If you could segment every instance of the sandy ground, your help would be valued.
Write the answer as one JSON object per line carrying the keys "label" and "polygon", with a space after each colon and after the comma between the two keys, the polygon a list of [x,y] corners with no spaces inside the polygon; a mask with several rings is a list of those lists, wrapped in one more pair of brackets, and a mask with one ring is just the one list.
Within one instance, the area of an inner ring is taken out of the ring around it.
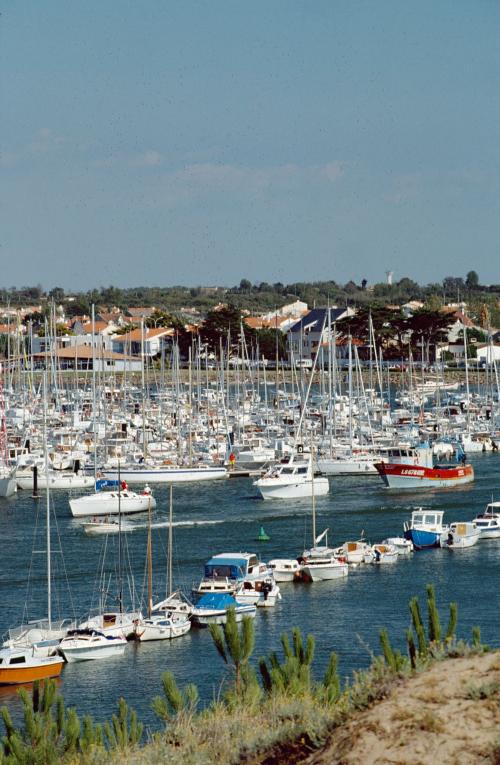
{"label": "sandy ground", "polygon": [[357,715],[345,725],[334,732],[325,746],[300,762],[304,765],[390,765],[466,765],[484,763],[500,765],[500,652],[476,657],[455,659],[436,664],[427,672],[404,681],[392,691],[389,697]]}

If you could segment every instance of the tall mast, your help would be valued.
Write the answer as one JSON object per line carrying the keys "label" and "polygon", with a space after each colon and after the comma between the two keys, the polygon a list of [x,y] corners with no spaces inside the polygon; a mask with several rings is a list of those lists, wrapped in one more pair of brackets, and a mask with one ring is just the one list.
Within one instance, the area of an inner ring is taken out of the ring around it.
{"label": "tall mast", "polygon": [[169,598],[172,594],[173,589],[172,564],[173,538],[172,540],[173,528],[173,484],[170,484],[169,489],[169,514],[168,537],[167,555],[168,555],[167,585],[167,595]]}
{"label": "tall mast", "polygon": [[52,616],[51,611],[51,545],[50,522],[50,499],[48,458],[47,437],[47,373],[45,368],[43,379],[43,433],[44,455],[44,466],[46,481],[46,541],[47,563],[47,612],[48,626],[49,630],[52,628],[51,621]]}
{"label": "tall mast", "polygon": [[147,547],[148,584],[148,616],[151,617],[153,605],[152,582],[152,545],[151,522],[151,500],[149,496],[148,503],[148,524]]}

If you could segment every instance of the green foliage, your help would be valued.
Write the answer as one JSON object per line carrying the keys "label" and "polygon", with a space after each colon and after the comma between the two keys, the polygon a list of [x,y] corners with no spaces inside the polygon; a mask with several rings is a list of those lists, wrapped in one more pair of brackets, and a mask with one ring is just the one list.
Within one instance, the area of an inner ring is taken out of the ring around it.
{"label": "green foliage", "polygon": [[428,597],[427,601],[428,611],[428,627],[429,641],[432,643],[438,643],[441,638],[441,628],[439,616],[435,600],[435,593],[433,585],[428,584],[426,589]]}
{"label": "green foliage", "polygon": [[189,684],[182,690],[180,690],[173,675],[169,672],[162,673],[162,682],[164,697],[157,696],[153,700],[151,705],[154,712],[163,720],[169,721],[181,715],[192,714],[196,711],[199,697],[197,687],[193,684]]}
{"label": "green foliage", "polygon": [[256,685],[255,675],[247,665],[253,652],[255,637],[253,620],[249,617],[243,617],[240,630],[236,621],[235,608],[231,607],[227,612],[226,622],[222,626],[218,624],[210,624],[209,629],[215,648],[225,663],[231,666],[235,677],[235,692],[237,696],[244,694]]}
{"label": "green foliage", "polygon": [[130,710],[124,698],[119,698],[118,714],[113,714],[111,722],[105,722],[104,727],[104,732],[110,748],[124,750],[131,746],[139,744],[142,737],[143,729],[143,724],[138,722],[135,710]]}
{"label": "green foliage", "polygon": [[458,617],[458,607],[457,603],[450,603],[449,608],[449,618],[448,625],[446,633],[446,640],[450,641],[454,639],[457,625]]}
{"label": "green foliage", "polygon": [[379,633],[380,641],[386,663],[396,673],[403,669],[406,664],[406,660],[397,649],[395,652],[391,645],[388,634],[387,629],[383,628]]}

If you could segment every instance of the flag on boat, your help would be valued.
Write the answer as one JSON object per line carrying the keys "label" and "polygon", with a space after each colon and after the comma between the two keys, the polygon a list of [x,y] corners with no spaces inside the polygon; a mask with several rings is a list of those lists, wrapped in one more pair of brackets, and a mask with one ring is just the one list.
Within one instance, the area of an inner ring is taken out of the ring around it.
{"label": "flag on boat", "polygon": [[319,544],[320,541],[325,537],[328,532],[329,529],[327,527],[315,540],[315,545]]}

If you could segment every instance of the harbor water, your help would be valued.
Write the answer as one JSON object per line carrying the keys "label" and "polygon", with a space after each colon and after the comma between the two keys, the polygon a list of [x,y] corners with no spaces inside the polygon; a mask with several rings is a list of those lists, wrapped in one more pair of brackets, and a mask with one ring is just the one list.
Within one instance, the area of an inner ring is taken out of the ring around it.
{"label": "harbor water", "polygon": [[[337,652],[342,677],[368,665],[374,653],[379,653],[378,631],[386,626],[394,644],[404,650],[404,633],[409,624],[408,600],[417,594],[425,604],[425,584],[434,583],[442,621],[446,621],[449,601],[459,602],[458,636],[470,637],[472,626],[480,625],[483,642],[499,645],[498,597],[500,546],[496,539],[453,554],[442,548],[404,556],[391,566],[364,565],[350,570],[343,580],[310,584],[281,584],[282,599],[274,608],[259,609],[255,621],[256,643],[254,658],[280,648],[280,635],[294,626],[316,637],[316,671],[321,673],[332,650]],[[174,584],[187,592],[201,579],[204,562],[216,552],[256,551],[264,561],[277,557],[297,557],[312,542],[311,506],[308,500],[262,502],[248,477],[174,487]],[[225,669],[206,630],[192,629],[186,636],[170,641],[128,645],[125,656],[109,660],[82,662],[64,666],[59,686],[67,704],[100,720],[110,717],[121,695],[137,710],[140,719],[152,728],[159,724],[150,707],[151,699],[161,692],[161,673],[170,669],[181,686],[194,681],[205,704],[219,694]],[[471,520],[493,499],[500,499],[500,456],[496,453],[474,456],[475,482],[454,490],[395,493],[384,488],[378,476],[330,478],[330,494],[316,499],[317,534],[327,528],[330,547],[363,537],[372,542],[402,533],[403,523],[418,505],[445,510],[444,522]],[[0,502],[0,531],[3,547],[0,574],[0,633],[21,623],[26,602],[30,618],[46,616],[45,495],[35,501],[27,490]],[[54,575],[53,617],[74,615],[81,619],[98,603],[103,559],[108,594],[107,609],[116,610],[118,537],[91,537],[84,534],[80,523],[70,517],[67,492],[53,491],[50,496],[54,511],[52,542]],[[135,586],[135,605],[145,602],[147,517],[126,518],[135,529],[122,535],[124,605],[129,607]],[[152,486],[158,505],[153,517],[153,544],[154,588],[159,600],[165,594],[167,564],[168,486]],[[0,699],[18,717],[20,706],[15,688],[1,688]],[[271,539],[265,542],[256,541],[261,524]]]}

